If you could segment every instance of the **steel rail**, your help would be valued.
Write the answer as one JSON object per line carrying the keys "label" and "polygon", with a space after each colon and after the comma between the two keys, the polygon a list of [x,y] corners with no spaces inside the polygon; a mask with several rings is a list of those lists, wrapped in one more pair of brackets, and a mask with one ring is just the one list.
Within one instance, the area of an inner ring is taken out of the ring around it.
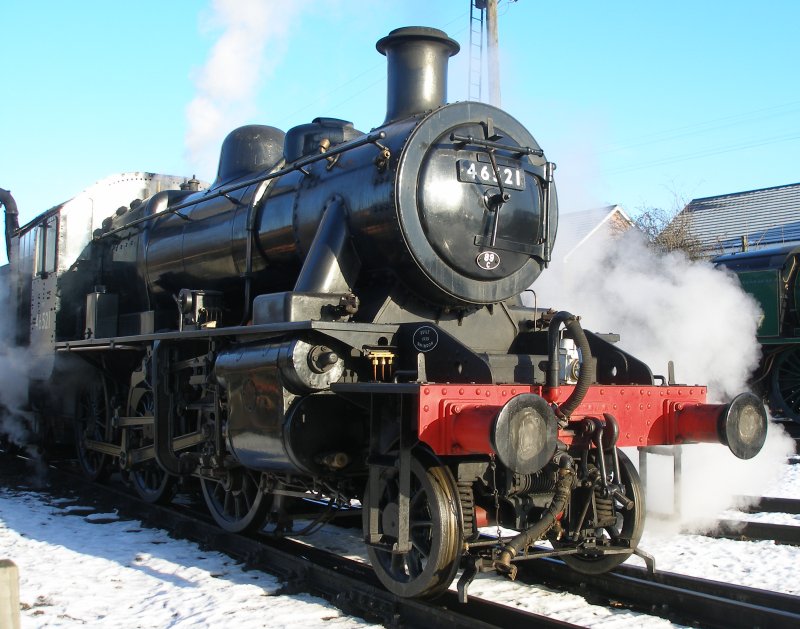
{"label": "steel rail", "polygon": [[796,629],[800,624],[800,597],[658,571],[650,576],[644,568],[621,566],[612,572],[602,575],[579,574],[557,560],[542,559],[534,562],[520,564],[518,578],[529,583],[544,583],[556,587],[560,586],[572,591],[595,597],[602,596],[617,607],[621,605],[686,625],[725,629],[761,627]]}
{"label": "steel rail", "polygon": [[755,513],[759,512],[766,513],[777,513],[800,514],[800,499],[776,497],[766,497],[740,496],[735,499],[739,503],[749,505],[739,509],[749,513]]}
{"label": "steel rail", "polygon": [[717,521],[713,530],[703,534],[708,537],[730,539],[745,541],[772,541],[778,544],[793,545],[800,545],[800,526],[789,525],[756,521],[725,519]]}

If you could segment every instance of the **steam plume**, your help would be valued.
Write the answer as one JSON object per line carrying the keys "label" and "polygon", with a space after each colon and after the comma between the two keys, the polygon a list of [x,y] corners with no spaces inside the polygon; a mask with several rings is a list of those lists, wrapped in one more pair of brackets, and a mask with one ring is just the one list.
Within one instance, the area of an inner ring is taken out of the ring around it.
{"label": "steam plume", "polygon": [[647,247],[646,240],[638,230],[633,229],[620,236],[609,233],[602,237],[591,240],[570,256],[568,264],[556,259],[553,265],[534,286],[541,304],[549,304],[582,316],[585,328],[600,332],[617,332],[621,334],[620,347],[645,361],[657,373],[665,373],[668,361],[675,360],[677,381],[688,384],[707,384],[712,397],[717,400],[726,399],[747,389],[747,381],[759,358],[759,347],[755,337],[760,311],[755,301],[741,289],[735,276],[717,270],[709,262],[691,262],[681,253],[658,254]]}
{"label": "steam plume", "polygon": [[[593,239],[570,255],[568,264],[558,259],[534,286],[540,305],[549,305],[581,315],[584,327],[597,332],[618,332],[621,336],[619,346],[647,363],[655,373],[664,373],[669,360],[675,361],[677,382],[709,385],[709,401],[725,402],[748,389],[747,380],[759,361],[759,346],[755,337],[760,310],[755,301],[742,290],[735,275],[715,269],[709,262],[691,262],[681,253],[659,254],[648,248],[643,235],[634,228],[621,236],[608,232]],[[735,495],[761,495],[779,473],[794,445],[779,425],[771,424],[763,452],[747,462],[735,458],[725,446],[713,444],[688,445],[683,448],[683,481],[681,485],[680,526],[701,526],[715,519],[720,510],[735,505]],[[648,456],[648,501],[659,511],[671,511],[673,492],[672,464]],[[635,461],[639,458],[635,451],[628,454]]]}
{"label": "steam plume", "polygon": [[14,314],[11,310],[10,274],[0,273],[0,308],[0,369],[0,434],[13,444],[21,447],[27,444],[29,439],[29,432],[27,428],[27,414],[24,409],[27,404],[28,376],[28,362],[22,348],[12,346],[13,331],[10,325]]}
{"label": "steam plume", "polygon": [[16,446],[23,447],[28,444],[30,437],[28,427],[31,416],[25,408],[27,404],[28,376],[28,362],[21,348],[6,347],[4,343],[0,348],[0,373],[3,379],[0,389],[0,433]]}
{"label": "steam plume", "polygon": [[12,303],[8,273],[0,273],[0,316],[0,388],[0,442],[4,447],[10,444],[25,451],[29,457],[32,474],[29,480],[35,487],[41,485],[45,476],[46,466],[31,433],[35,418],[28,405],[28,394],[29,374],[32,364],[30,356],[26,349],[13,344],[13,331],[10,323],[14,321],[15,314],[9,306]]}

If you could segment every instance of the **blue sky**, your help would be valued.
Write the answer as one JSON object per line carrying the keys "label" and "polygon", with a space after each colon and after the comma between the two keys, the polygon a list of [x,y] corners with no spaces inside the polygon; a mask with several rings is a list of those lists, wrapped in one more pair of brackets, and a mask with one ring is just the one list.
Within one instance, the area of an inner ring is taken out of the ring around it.
{"label": "blue sky", "polygon": [[[0,74],[4,83],[0,108],[0,186],[13,192],[24,222],[106,176],[120,171],[150,171],[213,180],[218,147],[227,130],[253,121],[286,129],[321,115],[346,118],[364,132],[382,123],[385,112],[385,58],[375,51],[375,41],[399,26],[424,25],[443,29],[463,46],[450,66],[449,101],[468,98],[469,0],[303,0],[139,2],[6,0],[0,4]],[[677,200],[800,182],[800,83],[798,79],[800,3],[788,0],[759,3],[737,1],[616,2],[501,0],[499,13],[502,106],[528,127],[557,167],[556,179],[563,212],[618,202],[631,214],[645,206],[672,208]]]}

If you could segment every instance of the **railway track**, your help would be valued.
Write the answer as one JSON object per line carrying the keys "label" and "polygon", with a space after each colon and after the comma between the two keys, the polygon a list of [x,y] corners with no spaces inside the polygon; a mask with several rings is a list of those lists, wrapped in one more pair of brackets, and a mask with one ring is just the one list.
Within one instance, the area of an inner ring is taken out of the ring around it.
{"label": "railway track", "polygon": [[[306,592],[325,598],[346,613],[391,627],[571,627],[575,625],[471,596],[467,604],[460,604],[452,591],[432,603],[397,599],[381,587],[369,566],[289,539],[237,535],[224,532],[207,518],[184,506],[164,507],[144,503],[123,489],[112,486],[86,485],[82,478],[71,476],[67,480],[60,474],[51,476],[50,491],[80,491],[80,500],[93,501],[99,509],[116,509],[122,514],[142,521],[147,525],[167,529],[174,536],[192,540],[207,548],[226,553],[244,562],[250,567],[274,574],[283,580],[285,593]],[[623,566],[609,575],[593,576],[576,574],[558,561],[542,560],[521,564],[518,580],[523,583],[538,584],[579,594],[594,603],[660,616],[674,622],[711,627],[800,627],[800,598],[662,572],[650,575],[643,569]]]}
{"label": "railway track", "polygon": [[[791,525],[742,519],[725,519],[717,521],[714,529],[704,535],[711,537],[742,540],[769,540],[779,544],[800,545],[800,522],[796,525]],[[765,497],[761,498],[751,497],[739,497],[738,502],[750,505],[741,509],[744,513],[781,513],[793,515],[800,515],[800,500],[787,498]]]}
{"label": "railway track", "polygon": [[740,540],[745,541],[772,541],[777,544],[800,545],[800,526],[788,525],[754,521],[725,519],[717,521],[716,526],[713,531],[704,534],[709,537]]}
{"label": "railway track", "polygon": [[[251,569],[257,569],[278,576],[285,584],[281,593],[290,594],[304,592],[326,599],[344,612],[389,627],[473,628],[514,627],[575,628],[580,626],[473,597],[466,605],[459,604],[456,592],[448,592],[433,603],[396,598],[382,587],[369,566],[289,539],[227,533],[187,506],[166,507],[145,503],[122,488],[111,485],[90,484],[81,477],[61,470],[48,477],[47,491],[55,495],[70,494],[102,511],[115,510],[122,516],[142,521],[143,525],[166,529],[172,536],[193,541],[205,548],[219,551],[243,562]],[[0,476],[3,484],[14,483],[25,476],[21,463],[9,464],[8,456],[0,455]]]}
{"label": "railway track", "polygon": [[736,501],[749,505],[741,510],[751,513],[763,512],[772,513],[800,514],[800,499],[773,497],[761,497],[739,496]]}
{"label": "railway track", "polygon": [[520,578],[530,583],[542,583],[585,594],[590,591],[593,598],[603,597],[614,606],[627,605],[630,609],[663,617],[673,622],[695,626],[724,628],[745,627],[795,628],[800,626],[800,597],[660,571],[650,575],[645,568],[623,565],[605,575],[581,575],[571,571],[558,561],[542,560],[525,565],[524,573],[520,569]]}

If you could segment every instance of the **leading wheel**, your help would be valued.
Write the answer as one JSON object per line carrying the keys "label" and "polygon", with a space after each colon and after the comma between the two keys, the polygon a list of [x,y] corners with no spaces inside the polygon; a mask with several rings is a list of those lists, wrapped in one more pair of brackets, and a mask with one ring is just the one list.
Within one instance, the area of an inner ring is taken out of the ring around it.
{"label": "leading wheel", "polygon": [[[382,469],[379,477],[378,498],[380,545],[385,547],[367,546],[368,555],[379,579],[390,592],[400,597],[434,597],[448,588],[456,573],[460,558],[462,536],[458,518],[458,495],[455,483],[449,469],[443,466],[425,465],[417,458],[412,456],[409,503],[409,530],[411,541],[411,551],[401,554],[388,551],[398,540],[399,524],[399,471],[392,468]],[[366,487],[363,522],[365,535],[369,533],[370,488]]]}
{"label": "leading wheel", "polygon": [[780,411],[788,418],[800,423],[800,347],[793,346],[780,352],[775,359],[771,375],[770,403],[775,409]]}
{"label": "leading wheel", "polygon": [[[626,510],[615,498],[596,499],[595,503],[599,512],[603,507],[604,500],[606,512],[611,510],[612,503],[616,523],[598,528],[595,532],[598,547],[602,548],[603,543],[627,546],[632,549],[636,548],[643,532],[645,517],[644,491],[637,471],[627,456],[618,450],[621,479],[612,479],[624,486],[625,497],[633,502],[632,509]],[[622,563],[630,556],[626,553],[610,554],[579,553],[562,557],[565,563],[578,572],[586,574],[601,574],[611,570]],[[611,459],[607,456],[607,466]]]}
{"label": "leading wheel", "polygon": [[226,471],[225,477],[220,480],[201,478],[202,492],[210,512],[218,525],[227,531],[236,533],[256,529],[263,525],[270,502],[269,498],[259,487],[260,474],[243,468]]}
{"label": "leading wheel", "polygon": [[87,441],[106,442],[109,436],[110,424],[108,414],[108,406],[107,393],[103,381],[99,379],[90,382],[81,389],[78,394],[75,421],[75,435],[76,451],[79,464],[85,476],[93,481],[104,480],[109,473],[110,455],[89,448]]}

